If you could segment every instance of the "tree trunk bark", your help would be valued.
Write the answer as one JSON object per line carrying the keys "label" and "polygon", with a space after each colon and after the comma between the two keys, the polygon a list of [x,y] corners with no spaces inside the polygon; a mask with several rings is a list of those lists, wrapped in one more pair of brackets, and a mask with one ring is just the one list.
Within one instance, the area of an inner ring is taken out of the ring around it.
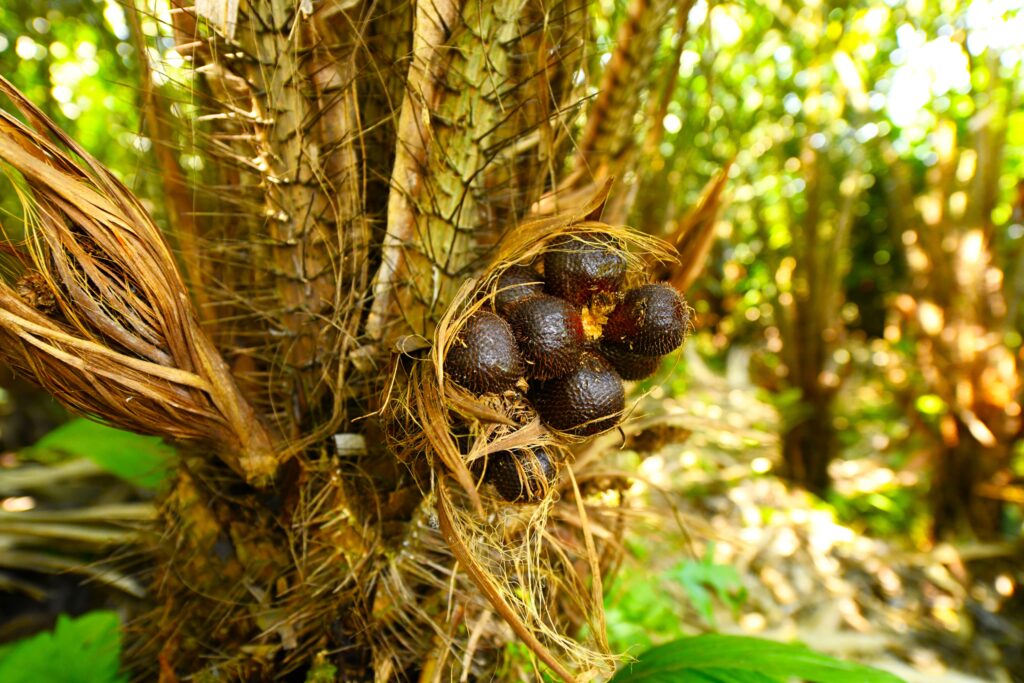
{"label": "tree trunk bark", "polygon": [[1004,443],[986,447],[973,438],[965,425],[960,425],[960,440],[955,446],[946,446],[939,451],[933,466],[929,496],[933,517],[932,536],[937,539],[974,536],[980,540],[996,541],[1001,535],[1004,503],[1000,500],[979,495],[984,486],[994,481],[997,475],[1010,461],[1010,450]]}
{"label": "tree trunk bark", "polygon": [[783,434],[782,443],[783,463],[781,473],[784,477],[805,488],[812,493],[822,497],[827,491],[831,481],[828,468],[837,451],[837,440],[833,420],[831,398],[823,395],[805,397],[805,402],[811,412],[806,418],[790,428]]}

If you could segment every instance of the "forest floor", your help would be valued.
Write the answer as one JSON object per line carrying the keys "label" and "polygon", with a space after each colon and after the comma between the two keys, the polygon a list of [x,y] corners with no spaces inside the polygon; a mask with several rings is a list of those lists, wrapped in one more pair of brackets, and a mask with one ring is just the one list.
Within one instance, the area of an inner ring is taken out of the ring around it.
{"label": "forest floor", "polygon": [[[638,419],[618,457],[638,459],[641,476],[632,491],[648,504],[645,524],[634,528],[627,543],[632,552],[608,598],[609,633],[620,647],[638,649],[664,637],[674,637],[680,615],[688,631],[717,627],[718,631],[805,642],[820,651],[887,669],[911,682],[1024,682],[1024,549],[1006,544],[942,544],[923,550],[897,537],[882,541],[837,520],[836,508],[802,491],[789,489],[773,472],[779,464],[779,413],[748,383],[747,355],[734,351],[723,374],[712,372],[693,352],[686,357],[688,382],[684,392],[656,388],[641,403],[638,410],[653,417]],[[871,482],[913,484],[915,479],[889,469],[880,456],[833,463],[836,491],[850,491]],[[665,595],[690,609],[664,611]]]}

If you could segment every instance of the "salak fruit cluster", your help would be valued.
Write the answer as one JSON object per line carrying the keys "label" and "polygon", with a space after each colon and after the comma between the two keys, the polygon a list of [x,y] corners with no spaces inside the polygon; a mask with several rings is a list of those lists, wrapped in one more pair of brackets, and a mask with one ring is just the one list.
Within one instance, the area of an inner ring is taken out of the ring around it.
{"label": "salak fruit cluster", "polygon": [[[497,278],[492,310],[481,309],[468,317],[446,355],[445,369],[451,379],[474,394],[523,392],[542,420],[552,430],[585,438],[617,426],[625,408],[624,380],[639,380],[654,374],[662,357],[683,343],[689,316],[683,298],[668,284],[648,284],[621,291],[627,274],[627,259],[612,237],[602,233],[567,235],[554,241],[536,265],[512,265]],[[512,452],[505,451],[489,455],[485,478],[508,501],[533,501],[539,499],[558,471],[551,454],[541,447]]]}

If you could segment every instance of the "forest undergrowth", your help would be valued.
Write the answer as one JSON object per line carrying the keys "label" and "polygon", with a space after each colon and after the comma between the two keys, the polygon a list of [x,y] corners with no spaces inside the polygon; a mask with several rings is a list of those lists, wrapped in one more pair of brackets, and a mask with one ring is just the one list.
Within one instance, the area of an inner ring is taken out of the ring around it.
{"label": "forest undergrowth", "polygon": [[[749,382],[749,353],[738,347],[728,357],[723,371],[712,370],[694,349],[685,355],[686,370],[640,404],[651,416],[637,419],[617,456],[622,466],[639,472],[631,490],[646,507],[627,536],[628,558],[606,601],[610,639],[621,650],[638,650],[688,631],[708,629],[804,642],[824,652],[886,669],[912,682],[1019,682],[1024,668],[1024,601],[1013,590],[1024,553],[1012,544],[962,541],[925,546],[913,540],[914,511],[897,509],[895,501],[922,485],[909,467],[891,470],[892,455],[878,450],[864,456],[858,447],[871,448],[872,434],[846,450],[860,457],[834,462],[835,491],[828,502],[790,486],[774,474],[780,461],[779,410]],[[869,527],[863,507],[872,496],[876,515],[905,526],[897,531]]]}

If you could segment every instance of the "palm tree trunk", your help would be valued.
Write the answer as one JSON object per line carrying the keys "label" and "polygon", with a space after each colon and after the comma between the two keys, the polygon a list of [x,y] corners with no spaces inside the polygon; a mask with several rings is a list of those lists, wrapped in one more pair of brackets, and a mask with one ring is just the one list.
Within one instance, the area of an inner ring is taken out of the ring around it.
{"label": "palm tree trunk", "polygon": [[[199,453],[190,456],[163,508],[167,543],[158,547],[161,606],[136,643],[136,661],[157,661],[164,679],[213,669],[247,681],[314,667],[313,653],[326,650],[343,680],[408,680],[441,665],[433,653],[447,652],[449,640],[436,638],[451,586],[466,588],[449,568],[455,563],[440,535],[423,521],[430,507],[410,472],[384,448],[379,423],[349,419],[372,410],[395,339],[410,334],[428,335],[495,235],[512,226],[490,224],[497,216],[514,224],[540,196],[558,143],[549,131],[572,95],[571,78],[581,57],[587,16],[577,4],[534,0],[358,4],[340,12],[322,8],[307,17],[291,3],[275,0],[240,11],[233,39],[178,18],[181,42],[204,36],[195,65],[214,96],[207,102],[205,140],[223,181],[240,185],[243,197],[211,198],[219,219],[205,235],[217,256],[204,264],[206,276],[222,294],[214,329],[241,382],[277,435],[281,468],[274,488],[262,491],[240,487]],[[494,649],[479,652],[480,662],[495,662]]]}

